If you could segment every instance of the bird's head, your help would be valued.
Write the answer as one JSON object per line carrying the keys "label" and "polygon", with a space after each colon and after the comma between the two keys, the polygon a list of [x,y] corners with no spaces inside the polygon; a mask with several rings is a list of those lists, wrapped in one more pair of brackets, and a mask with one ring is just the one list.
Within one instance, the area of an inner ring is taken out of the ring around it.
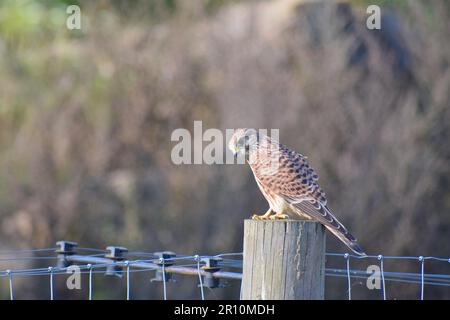
{"label": "bird's head", "polygon": [[248,152],[256,146],[258,139],[258,132],[254,129],[250,129],[244,128],[242,129],[236,129],[229,142],[228,146],[235,158],[240,154],[248,154]]}

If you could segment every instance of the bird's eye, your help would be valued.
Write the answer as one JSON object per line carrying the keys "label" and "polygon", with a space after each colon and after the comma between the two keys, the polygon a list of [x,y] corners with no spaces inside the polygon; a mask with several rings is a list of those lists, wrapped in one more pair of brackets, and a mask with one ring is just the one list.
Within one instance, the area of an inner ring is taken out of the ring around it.
{"label": "bird's eye", "polygon": [[244,136],[240,138],[237,143],[237,146],[241,147],[245,146],[248,139],[245,139],[249,137],[245,136]]}

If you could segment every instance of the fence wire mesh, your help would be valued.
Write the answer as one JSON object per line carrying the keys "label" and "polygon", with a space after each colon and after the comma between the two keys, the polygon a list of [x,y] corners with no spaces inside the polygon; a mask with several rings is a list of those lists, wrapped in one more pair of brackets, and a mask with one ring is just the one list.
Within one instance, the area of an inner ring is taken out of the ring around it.
{"label": "fence wire mesh", "polygon": [[[240,284],[242,277],[242,252],[222,253],[215,255],[176,255],[172,252],[166,251],[162,252],[128,251],[124,248],[116,247],[109,247],[105,250],[96,248],[82,247],[75,246],[69,250],[63,246],[67,243],[63,241],[60,247],[20,250],[0,251],[0,282],[7,281],[8,295],[9,299],[14,300],[16,292],[14,287],[15,279],[26,277],[48,277],[49,298],[52,300],[58,297],[55,291],[55,276],[73,274],[75,265],[77,274],[88,277],[88,299],[92,301],[94,289],[93,280],[94,275],[101,274],[115,275],[123,278],[126,286],[124,298],[129,300],[133,298],[133,287],[130,280],[136,273],[147,271],[155,271],[155,276],[152,280],[163,284],[161,299],[171,299],[167,292],[166,282],[171,281],[171,275],[194,276],[198,281],[198,294],[199,299],[205,300],[205,288],[214,289],[222,286],[222,280],[237,281],[241,289],[237,300],[241,298],[242,290]],[[327,278],[340,278],[346,282],[346,294],[348,299],[352,300],[352,288],[355,281],[379,282],[380,299],[389,299],[389,293],[386,288],[387,283],[417,284],[419,288],[417,299],[424,299],[427,286],[447,287],[450,292],[450,274],[426,273],[427,262],[433,261],[450,265],[450,258],[427,256],[388,256],[378,255],[358,256],[346,253],[326,253],[327,263],[331,259],[342,262],[342,268],[326,265],[325,274]],[[417,264],[417,272],[402,272],[385,270],[386,261],[393,261],[400,262],[409,261]],[[364,261],[375,269],[354,269],[352,265]],[[39,268],[33,267],[25,268],[15,267],[19,263],[30,263],[30,262],[42,264]]]}

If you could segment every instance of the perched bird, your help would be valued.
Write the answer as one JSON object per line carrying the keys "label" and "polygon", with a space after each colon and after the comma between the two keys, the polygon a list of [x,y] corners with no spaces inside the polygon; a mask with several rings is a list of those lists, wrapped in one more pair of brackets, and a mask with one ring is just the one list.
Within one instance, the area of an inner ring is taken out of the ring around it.
{"label": "perched bird", "polygon": [[270,206],[267,212],[263,215],[254,215],[252,219],[285,219],[290,217],[284,213],[293,213],[294,217],[315,220],[321,223],[339,239],[358,255],[366,255],[357,241],[336,218],[328,206],[325,194],[318,184],[318,176],[308,163],[306,157],[290,149],[271,138],[253,129],[236,129],[230,140],[228,147],[236,157],[244,155],[252,170],[256,181],[260,189]]}

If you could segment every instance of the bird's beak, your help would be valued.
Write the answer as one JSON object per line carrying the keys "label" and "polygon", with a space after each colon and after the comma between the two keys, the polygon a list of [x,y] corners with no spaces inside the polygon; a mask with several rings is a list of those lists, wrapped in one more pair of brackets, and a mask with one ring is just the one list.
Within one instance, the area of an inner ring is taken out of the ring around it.
{"label": "bird's beak", "polygon": [[234,155],[234,159],[236,159],[238,155],[238,150],[239,149],[235,148],[233,154]]}

